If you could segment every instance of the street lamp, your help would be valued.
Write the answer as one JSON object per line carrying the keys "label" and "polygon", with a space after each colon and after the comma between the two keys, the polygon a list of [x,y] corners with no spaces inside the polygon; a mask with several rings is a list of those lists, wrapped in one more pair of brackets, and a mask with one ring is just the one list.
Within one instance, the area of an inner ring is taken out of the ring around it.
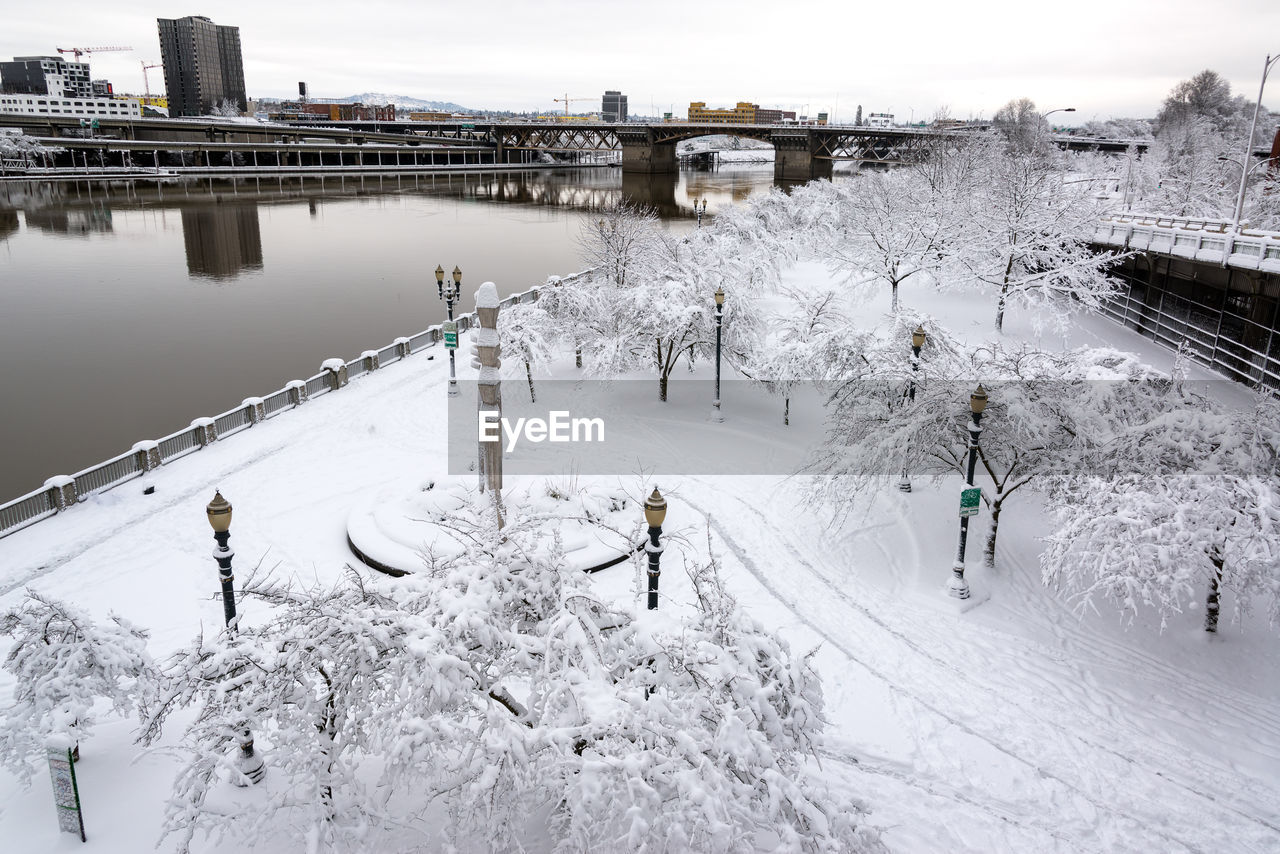
{"label": "street lamp", "polygon": [[718,287],[714,295],[716,307],[715,311],[716,331],[716,349],[715,392],[713,402],[713,421],[721,424],[724,420],[721,408],[721,368],[722,336],[723,306],[725,298],[725,293],[722,287]]}
{"label": "street lamp", "polygon": [[[1045,112],[1038,117],[1048,126],[1047,117],[1055,113],[1062,112],[1075,112],[1077,108],[1071,107],[1066,108],[1059,108]],[[1038,148],[1038,144],[1041,131],[1041,125],[1038,121],[1036,128],[1036,143]]]}
{"label": "street lamp", "polygon": [[[444,278],[445,272],[442,266],[438,265],[435,272],[438,288],[439,297],[445,299],[448,321],[453,322],[453,304],[460,294],[461,272],[459,267],[455,266],[452,275],[452,286],[446,289]],[[455,348],[449,348],[450,370],[450,377],[448,391],[448,397],[455,397],[459,394],[456,379],[455,354]]]}
{"label": "street lamp", "polygon": [[1266,82],[1271,67],[1280,59],[1280,55],[1275,56],[1267,55],[1264,62],[1264,67],[1259,92],[1252,118],[1242,161],[1242,175],[1233,220],[1233,230],[1238,232],[1242,216],[1249,170],[1244,168],[1252,154],[1253,140]]}
{"label": "street lamp", "polygon": [[[970,434],[969,453],[966,483],[969,487],[973,487],[975,470],[981,431],[980,421],[988,401],[988,396],[980,384],[970,398],[970,404],[972,419],[968,429]],[[963,600],[969,598],[970,591],[964,577],[967,534],[969,517],[963,514],[960,519],[960,530],[957,557],[953,567],[953,575],[948,584],[948,591],[952,597]]]}
{"label": "street lamp", "polygon": [[[232,517],[232,506],[216,489],[214,498],[206,507],[207,518],[213,530],[216,543],[213,556],[218,564],[224,610],[225,623],[230,633],[235,633],[237,618],[233,586],[232,559],[234,552],[229,546],[229,529]],[[252,733],[246,725],[240,729],[239,744],[241,752],[236,764],[243,777],[232,779],[236,785],[244,785],[243,779],[247,778],[250,783],[257,784],[265,777],[265,768],[262,758],[255,754]]]}
{"label": "street lamp", "polygon": [[705,197],[700,200],[695,199],[693,205],[697,220],[697,227],[700,228],[701,226],[703,214],[705,213],[707,203]]}
{"label": "street lamp", "polygon": [[[912,355],[911,360],[912,374],[908,394],[908,400],[913,403],[916,392],[916,383],[915,379],[919,365],[919,356],[926,339],[926,334],[922,326],[918,324],[917,329],[912,333],[911,340]],[[899,485],[900,491],[910,493],[912,489],[905,463]]]}
{"label": "street lamp", "polygon": [[660,543],[661,526],[666,514],[667,503],[656,487],[644,503],[644,513],[648,528],[649,541],[645,543],[645,550],[648,556],[648,610],[656,610],[658,606],[658,596],[660,569],[660,559],[664,546]]}

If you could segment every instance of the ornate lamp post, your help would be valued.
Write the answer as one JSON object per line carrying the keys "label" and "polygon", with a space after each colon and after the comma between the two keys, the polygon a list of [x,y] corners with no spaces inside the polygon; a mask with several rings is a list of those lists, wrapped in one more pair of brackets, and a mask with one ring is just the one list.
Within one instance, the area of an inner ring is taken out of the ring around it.
{"label": "ornate lamp post", "polygon": [[[453,322],[453,304],[460,294],[461,272],[459,267],[455,266],[452,275],[452,286],[446,288],[444,280],[445,272],[442,266],[438,265],[435,273],[437,281],[439,297],[445,300],[448,320]],[[450,376],[448,392],[448,396],[455,397],[459,394],[456,380],[455,349],[449,348],[450,366]]]}
{"label": "ornate lamp post", "polygon": [[[909,386],[908,397],[909,402],[914,402],[916,390],[915,376],[918,371],[920,353],[927,336],[921,324],[911,335],[911,344],[912,354],[911,359],[912,375]],[[905,463],[899,485],[900,491],[911,493],[912,489]]]}
{"label": "ornate lamp post", "polygon": [[[218,564],[224,610],[225,624],[233,634],[237,617],[234,594],[232,567],[233,550],[229,547],[229,529],[232,517],[232,505],[216,490],[214,499],[206,506],[207,518],[213,530],[216,543],[213,556]],[[240,732],[239,744],[241,751],[236,763],[239,770],[251,783],[258,784],[265,776],[265,768],[262,758],[255,754],[251,731],[246,725]],[[240,777],[232,781],[239,785],[244,785]]]}
{"label": "ornate lamp post", "polygon": [[[980,384],[970,398],[972,420],[968,428],[970,435],[969,453],[966,482],[969,487],[973,487],[981,430],[980,420],[989,398]],[[970,590],[964,577],[967,534],[969,516],[962,515],[960,519],[960,530],[957,557],[953,567],[953,575],[948,584],[948,591],[952,597],[963,600],[969,598]]]}
{"label": "ornate lamp post", "polygon": [[705,212],[707,203],[705,197],[700,200],[694,199],[694,209],[697,219],[697,225],[700,229],[703,215]]}
{"label": "ornate lamp post", "polygon": [[716,346],[715,393],[713,403],[713,421],[723,423],[724,419],[721,408],[721,366],[723,307],[725,295],[722,287],[718,287],[714,295],[716,306],[715,312],[716,328]]}
{"label": "ornate lamp post", "polygon": [[658,598],[660,567],[660,558],[664,547],[660,541],[661,527],[665,517],[667,506],[666,501],[656,487],[644,503],[644,513],[648,527],[649,541],[645,543],[645,550],[648,556],[648,610],[656,610],[658,606]]}

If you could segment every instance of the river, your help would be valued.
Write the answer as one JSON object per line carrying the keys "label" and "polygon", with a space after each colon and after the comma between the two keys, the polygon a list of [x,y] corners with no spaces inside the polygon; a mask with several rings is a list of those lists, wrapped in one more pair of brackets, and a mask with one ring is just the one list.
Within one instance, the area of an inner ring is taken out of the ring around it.
{"label": "river", "polygon": [[595,211],[623,196],[653,206],[671,231],[693,229],[692,198],[706,198],[709,218],[718,209],[774,187],[772,163],[662,176],[623,176],[618,169],[600,168],[513,173],[212,179],[177,182],[0,182],[0,423],[0,503],[37,488],[51,475],[75,473],[127,450],[138,440],[161,438],[201,416],[211,416],[318,372],[325,358],[349,359],[440,321],[445,314],[433,277],[436,265],[463,270],[463,311],[481,282],[495,281],[504,295],[581,268],[578,234]]}

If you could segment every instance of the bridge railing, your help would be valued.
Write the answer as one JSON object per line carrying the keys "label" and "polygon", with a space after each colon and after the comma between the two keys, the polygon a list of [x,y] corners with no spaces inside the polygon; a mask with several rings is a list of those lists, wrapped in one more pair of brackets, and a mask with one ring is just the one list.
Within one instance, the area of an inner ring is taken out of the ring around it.
{"label": "bridge railing", "polygon": [[[377,370],[384,365],[401,360],[439,343],[443,337],[441,325],[436,324],[413,336],[400,338],[381,349],[366,351],[351,361],[336,359],[325,362],[320,373],[305,380],[296,380],[262,398],[248,398],[239,406],[211,418],[197,418],[188,427],[154,441],[139,442],[129,451],[70,476],[58,476],[48,479],[41,488],[0,505],[0,538],[61,512],[92,496],[143,476],[147,473],[301,405],[313,397],[343,388],[351,379]],[[542,286],[536,286],[501,300],[502,307],[538,300]],[[478,323],[473,312],[457,317],[459,331],[465,331]],[[587,270],[557,279],[561,282],[573,281],[592,272]]]}
{"label": "bridge railing", "polygon": [[1257,231],[1248,229],[1234,230],[1229,220],[1187,218],[1135,213],[1131,214],[1110,214],[1101,218],[1094,232],[1094,240],[1099,243],[1252,270],[1280,273],[1280,232]]}

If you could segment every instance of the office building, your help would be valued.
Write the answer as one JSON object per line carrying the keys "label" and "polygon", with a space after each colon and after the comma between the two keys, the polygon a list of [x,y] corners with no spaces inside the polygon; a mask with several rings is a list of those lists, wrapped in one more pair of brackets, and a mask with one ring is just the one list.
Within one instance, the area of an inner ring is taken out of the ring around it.
{"label": "office building", "polygon": [[68,62],[59,57],[39,56],[16,57],[10,62],[0,62],[0,90],[8,94],[21,94],[44,95],[60,98],[89,98],[94,96],[88,63]]}
{"label": "office building", "polygon": [[626,122],[628,117],[628,100],[626,95],[614,90],[606,90],[602,100],[602,119],[607,122]]}
{"label": "office building", "polygon": [[218,26],[205,16],[191,16],[178,19],[157,19],[170,116],[208,115],[226,100],[243,112],[247,108],[240,38],[238,27]]}
{"label": "office building", "polygon": [[0,94],[0,113],[46,116],[56,116],[86,118],[141,118],[142,106],[139,99],[108,97],[81,98],[34,94]]}

